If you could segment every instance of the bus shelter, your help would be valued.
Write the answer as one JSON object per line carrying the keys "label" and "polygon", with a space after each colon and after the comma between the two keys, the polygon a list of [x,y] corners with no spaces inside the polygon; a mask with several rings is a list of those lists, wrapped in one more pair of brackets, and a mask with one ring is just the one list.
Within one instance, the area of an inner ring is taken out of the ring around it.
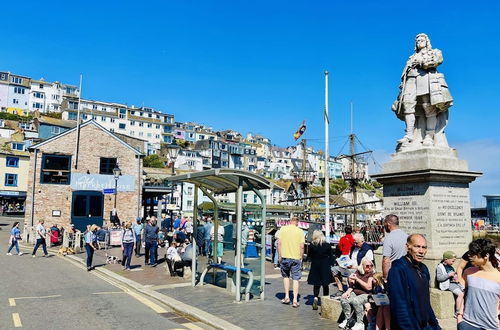
{"label": "bus shelter", "polygon": [[[252,191],[260,198],[262,227],[260,234],[262,239],[260,244],[256,244],[259,251],[260,249],[260,283],[259,290],[261,299],[264,299],[265,277],[265,244],[264,240],[266,233],[266,199],[261,190],[270,189],[272,185],[270,181],[259,175],[244,170],[228,169],[213,169],[204,171],[175,175],[164,179],[171,182],[186,182],[194,185],[193,221],[194,237],[197,237],[199,218],[198,206],[199,190],[212,201],[214,208],[214,226],[213,259],[217,261],[218,228],[220,224],[218,220],[219,204],[214,196],[221,194],[235,193],[236,211],[236,241],[234,265],[223,265],[212,263],[211,267],[219,267],[220,269],[231,268],[235,270],[235,291],[236,301],[241,301],[241,281],[242,267],[241,263],[242,257],[242,231],[243,209],[243,191]],[[192,277],[192,286],[196,286],[197,263],[196,248],[196,240],[193,238]],[[249,297],[247,289],[246,294],[246,301]],[[243,268],[244,272],[248,271]]]}

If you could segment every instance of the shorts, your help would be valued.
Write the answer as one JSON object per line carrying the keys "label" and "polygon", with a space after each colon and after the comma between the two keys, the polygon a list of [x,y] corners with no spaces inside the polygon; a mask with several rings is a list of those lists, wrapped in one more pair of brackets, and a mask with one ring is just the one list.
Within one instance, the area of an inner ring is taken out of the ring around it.
{"label": "shorts", "polygon": [[292,278],[292,280],[300,280],[301,278],[301,271],[302,261],[297,259],[283,258],[280,264],[280,266],[281,274],[283,278]]}
{"label": "shorts", "polygon": [[463,293],[464,292],[464,288],[460,284],[451,282],[453,283],[450,283],[448,291],[454,292],[452,293],[457,296]]}
{"label": "shorts", "polygon": [[[218,257],[222,257],[224,252],[223,246],[223,242],[218,242],[217,245],[217,255]],[[212,243],[213,245],[213,242]]]}
{"label": "shorts", "polygon": [[355,272],[357,268],[351,268],[353,269],[347,268],[343,268],[337,265],[338,266],[331,266],[331,271],[333,276],[338,276],[349,277],[345,275],[347,274],[348,271],[351,274],[355,273]]}

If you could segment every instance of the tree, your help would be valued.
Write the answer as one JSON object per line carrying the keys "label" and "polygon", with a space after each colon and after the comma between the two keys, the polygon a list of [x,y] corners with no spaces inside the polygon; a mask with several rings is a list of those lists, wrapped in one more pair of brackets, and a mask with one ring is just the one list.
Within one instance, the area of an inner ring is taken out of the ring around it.
{"label": "tree", "polygon": [[143,161],[143,165],[144,167],[161,168],[165,168],[165,164],[164,163],[159,156],[160,155],[154,154],[152,154],[145,157],[144,157]]}

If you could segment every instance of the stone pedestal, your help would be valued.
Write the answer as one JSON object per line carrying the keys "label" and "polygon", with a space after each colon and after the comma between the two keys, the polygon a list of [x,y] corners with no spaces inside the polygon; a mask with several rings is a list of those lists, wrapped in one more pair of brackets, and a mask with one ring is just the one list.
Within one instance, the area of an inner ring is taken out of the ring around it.
{"label": "stone pedestal", "polygon": [[407,151],[396,152],[388,163],[384,164],[382,173],[371,176],[383,185],[385,214],[396,214],[400,220],[400,227],[409,234],[418,233],[422,234],[427,238],[428,244],[427,262],[432,278],[434,275],[435,266],[441,259],[444,251],[451,250],[460,255],[467,250],[468,244],[472,239],[469,191],[469,184],[483,173],[469,171],[467,161],[458,159],[456,150],[448,148],[437,148],[433,147]]}

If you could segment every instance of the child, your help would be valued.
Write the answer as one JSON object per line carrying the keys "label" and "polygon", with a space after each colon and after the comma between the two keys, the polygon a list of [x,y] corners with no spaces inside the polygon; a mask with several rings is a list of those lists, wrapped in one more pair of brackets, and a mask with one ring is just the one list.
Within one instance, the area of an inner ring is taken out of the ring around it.
{"label": "child", "polygon": [[[390,330],[390,326],[391,322],[390,317],[390,306],[386,305],[379,305],[376,316],[376,330],[380,330],[385,327],[386,330]],[[373,275],[373,292],[376,296],[376,294],[386,294],[386,290],[382,272],[378,272]]]}
{"label": "child", "polygon": [[437,265],[436,270],[436,280],[439,285],[439,289],[444,291],[448,290],[452,292],[456,297],[456,312],[460,311],[462,308],[464,300],[464,289],[462,285],[458,283],[457,275],[452,265],[456,261],[456,256],[454,252],[450,251],[443,252],[443,257],[442,262]]}

